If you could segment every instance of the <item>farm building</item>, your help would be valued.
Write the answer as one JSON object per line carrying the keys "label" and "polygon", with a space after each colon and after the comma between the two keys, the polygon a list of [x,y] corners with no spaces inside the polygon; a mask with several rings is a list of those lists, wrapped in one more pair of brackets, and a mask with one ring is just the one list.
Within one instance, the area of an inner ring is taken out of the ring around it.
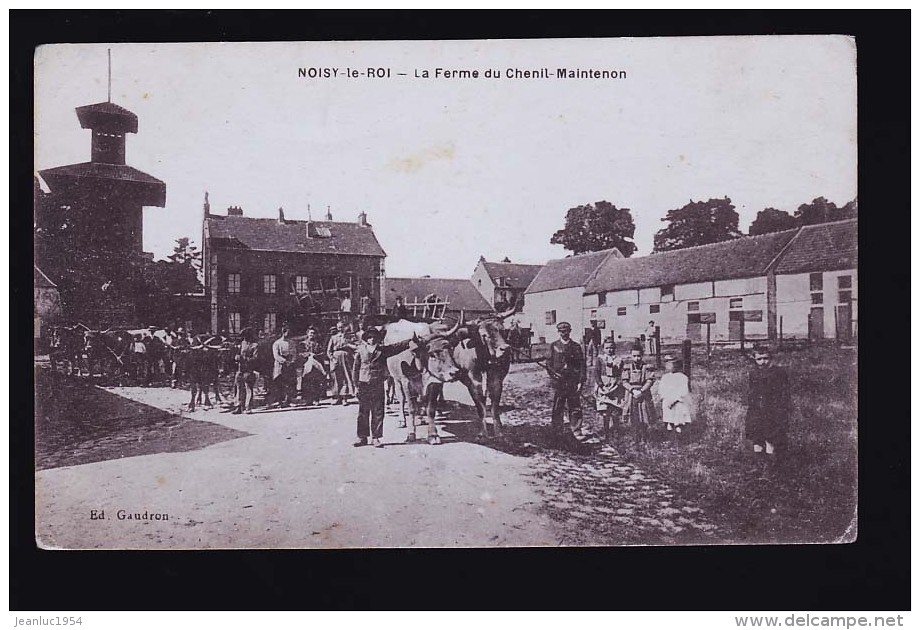
{"label": "farm building", "polygon": [[[584,322],[599,321],[599,326],[623,337],[635,337],[644,332],[650,321],[655,322],[665,343],[687,339],[696,340],[731,341],[778,338],[780,316],[785,337],[840,338],[845,330],[854,330],[855,310],[856,220],[852,220],[745,238],[628,259],[607,259],[584,289]],[[833,307],[825,310],[825,294]]]}
{"label": "farm building", "polygon": [[534,343],[545,343],[556,338],[556,324],[563,321],[569,322],[573,329],[573,336],[580,337],[583,329],[591,326],[583,312],[584,293],[585,288],[599,268],[607,262],[623,259],[620,251],[614,248],[601,251],[571,256],[550,261],[541,268],[525,292],[524,309],[520,321],[521,325],[532,330]]}
{"label": "farm building", "polygon": [[331,313],[348,310],[354,313],[379,311],[384,299],[385,254],[363,212],[356,223],[333,221],[330,212],[323,221],[285,219],[283,210],[279,208],[278,219],[245,217],[240,207],[230,207],[226,215],[211,215],[206,197],[203,226],[203,254],[206,298],[209,305],[211,330],[237,332],[245,326],[253,326],[268,333],[274,332],[284,320],[300,318],[307,313]]}
{"label": "farm building", "polygon": [[776,314],[782,321],[783,337],[807,337],[811,339],[835,339],[842,342],[848,342],[858,335],[857,307],[858,228],[856,219],[845,221],[815,225],[802,228],[776,265]]}
{"label": "farm building", "polygon": [[491,306],[476,289],[469,279],[451,279],[423,277],[419,278],[386,278],[386,310],[391,313],[398,297],[402,297],[409,316],[422,317],[429,317],[433,309],[424,305],[425,299],[430,296],[434,296],[438,305],[447,302],[446,309],[438,308],[437,316],[442,316],[445,309],[447,318],[455,318],[462,309],[466,319],[472,319],[490,314],[494,311]]}
{"label": "farm building", "polygon": [[697,341],[706,339],[708,325],[712,340],[740,340],[742,326],[746,338],[767,338],[771,326],[767,303],[769,269],[795,235],[793,230],[632,258],[607,260],[584,289],[584,321],[598,320],[601,326],[623,337],[638,337],[652,320],[659,327],[662,340],[667,343],[687,338]]}
{"label": "farm building", "polygon": [[507,257],[501,262],[488,262],[481,256],[474,271],[471,281],[477,290],[495,311],[506,311],[512,305],[520,305],[523,294],[541,269],[543,265],[519,264],[512,263]]}

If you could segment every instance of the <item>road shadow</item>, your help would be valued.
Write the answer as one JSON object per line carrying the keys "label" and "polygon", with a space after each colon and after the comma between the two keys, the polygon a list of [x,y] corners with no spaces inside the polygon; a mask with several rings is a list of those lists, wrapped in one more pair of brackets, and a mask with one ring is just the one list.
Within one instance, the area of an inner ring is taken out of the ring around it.
{"label": "road shadow", "polygon": [[[454,435],[456,440],[476,444],[511,455],[528,457],[542,451],[557,451],[571,454],[586,455],[597,452],[601,445],[584,444],[575,439],[571,434],[560,436],[547,424],[524,423],[502,424],[502,435],[498,438],[494,437],[484,438],[480,437],[480,424],[475,407],[448,399],[441,409],[450,415],[442,420],[438,420],[437,424]],[[499,408],[502,414],[517,408],[511,405],[503,405]],[[490,416],[487,417],[489,436],[493,435],[493,427]]]}
{"label": "road shadow", "polygon": [[35,462],[37,470],[77,465],[150,454],[193,451],[218,443],[251,435],[222,425],[183,417],[124,397],[100,388],[78,377],[72,377],[47,369],[35,368]]}

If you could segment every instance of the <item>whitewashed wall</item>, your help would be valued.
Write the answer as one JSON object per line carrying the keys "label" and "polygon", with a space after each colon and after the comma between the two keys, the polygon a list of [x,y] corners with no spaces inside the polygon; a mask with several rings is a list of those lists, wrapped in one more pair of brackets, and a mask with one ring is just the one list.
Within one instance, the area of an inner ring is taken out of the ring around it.
{"label": "whitewashed wall", "polygon": [[684,284],[675,286],[674,295],[675,301],[702,299],[713,295],[713,282],[704,282],[702,283]]}
{"label": "whitewashed wall", "polygon": [[533,343],[540,343],[540,337],[545,338],[546,342],[550,342],[558,338],[555,324],[545,324],[545,312],[552,310],[556,310],[556,323],[567,321],[572,325],[572,337],[580,342],[586,321],[583,317],[583,308],[584,302],[583,287],[572,288],[526,294],[524,312],[521,318],[522,325],[529,325],[533,331]]}
{"label": "whitewashed wall", "polygon": [[[715,282],[716,297],[712,297],[713,282],[675,286],[675,301],[649,303],[644,301],[653,290],[608,292],[605,306],[597,306],[597,295],[585,295],[583,321],[588,322],[593,318],[604,320],[606,325],[605,338],[612,329],[617,337],[636,337],[644,333],[650,320],[660,327],[661,336],[665,343],[676,343],[686,338],[688,313],[716,313],[716,322],[711,329],[711,338],[715,341],[725,341],[729,339],[729,318],[731,299],[741,297],[742,303],[741,310],[762,311],[761,322],[745,321],[745,335],[749,338],[759,337],[766,338],[767,332],[766,277],[751,279]],[[688,310],[689,302],[699,302],[699,309],[695,311]],[[626,312],[623,316],[616,313],[624,307]],[[660,301],[660,290],[655,288],[656,295]],[[656,305],[658,313],[651,312]]]}
{"label": "whitewashed wall", "polygon": [[[783,337],[808,337],[808,317],[813,307],[810,286],[810,273],[777,276],[777,323],[782,317]],[[835,316],[836,306],[840,304],[838,292],[838,276],[851,276],[852,282],[851,294],[853,299],[852,306],[853,321],[858,322],[857,293],[858,282],[856,269],[822,273],[823,285],[823,304],[813,306],[824,306],[824,336],[828,339],[836,338],[836,321]]]}
{"label": "whitewashed wall", "polygon": [[471,278],[472,284],[483,296],[490,306],[494,306],[494,290],[495,286],[489,274],[487,273],[483,264],[479,262]]}

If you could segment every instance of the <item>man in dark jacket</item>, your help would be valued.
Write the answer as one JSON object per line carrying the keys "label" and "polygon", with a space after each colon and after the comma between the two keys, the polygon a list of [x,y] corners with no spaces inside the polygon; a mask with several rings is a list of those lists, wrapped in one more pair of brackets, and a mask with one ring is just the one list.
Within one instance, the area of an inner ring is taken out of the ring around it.
{"label": "man in dark jacket", "polygon": [[383,427],[385,400],[385,383],[388,374],[386,359],[408,349],[410,340],[387,346],[380,345],[382,333],[375,328],[369,328],[364,333],[364,343],[359,345],[354,355],[353,380],[356,386],[359,405],[357,421],[357,433],[358,439],[353,445],[357,447],[368,445],[368,437],[372,437],[373,447],[382,448]]}
{"label": "man in dark jacket", "polygon": [[755,367],[749,374],[748,406],[745,427],[747,437],[753,444],[753,449],[756,454],[775,455],[777,448],[784,446],[789,419],[792,409],[789,377],[785,369],[772,364],[772,357],[769,350],[763,347],[755,347],[754,354]]}
{"label": "man in dark jacket", "polygon": [[563,432],[565,411],[568,411],[571,431],[577,435],[582,431],[582,413],[580,396],[585,380],[585,359],[582,348],[579,344],[571,339],[571,325],[567,322],[560,322],[556,327],[561,338],[550,345],[550,356],[547,366],[554,390],[554,397],[552,411],[552,428],[559,433]]}

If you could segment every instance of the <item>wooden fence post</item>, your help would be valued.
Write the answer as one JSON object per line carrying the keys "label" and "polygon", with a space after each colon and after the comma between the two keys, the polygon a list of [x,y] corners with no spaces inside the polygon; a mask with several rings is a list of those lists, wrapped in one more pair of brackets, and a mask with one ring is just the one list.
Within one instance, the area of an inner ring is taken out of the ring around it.
{"label": "wooden fence post", "polygon": [[656,366],[659,370],[662,364],[661,361],[661,351],[660,330],[660,326],[655,325],[655,329],[654,338],[656,358]]}
{"label": "wooden fence post", "polygon": [[709,362],[711,362],[711,325],[708,321],[706,324],[707,333],[706,338],[707,360]]}
{"label": "wooden fence post", "polygon": [[692,341],[686,338],[683,342],[682,352],[683,356],[683,363],[684,373],[687,377],[689,381],[691,377],[691,372],[692,368],[691,363],[691,359]]}

